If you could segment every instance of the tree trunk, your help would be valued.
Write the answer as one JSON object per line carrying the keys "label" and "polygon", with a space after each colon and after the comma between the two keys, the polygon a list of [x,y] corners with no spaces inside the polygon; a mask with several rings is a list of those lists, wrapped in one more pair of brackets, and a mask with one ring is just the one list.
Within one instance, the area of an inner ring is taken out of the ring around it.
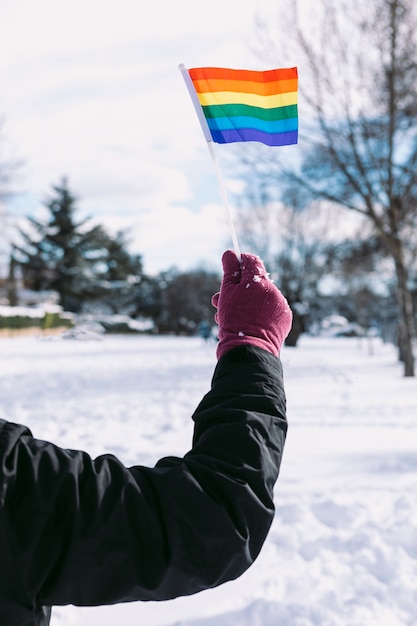
{"label": "tree trunk", "polygon": [[300,315],[294,307],[293,309],[293,321],[291,329],[285,341],[285,346],[290,347],[296,347],[299,338],[305,329],[304,320],[302,315]]}
{"label": "tree trunk", "polygon": [[399,330],[398,337],[400,358],[404,365],[404,377],[415,377],[415,368],[413,346],[416,334],[411,293],[407,284],[407,272],[401,255],[396,255],[395,262],[397,281],[397,294],[399,309]]}
{"label": "tree trunk", "polygon": [[16,274],[16,262],[12,254],[9,261],[9,271],[7,283],[7,292],[8,302],[10,306],[16,306],[17,304]]}

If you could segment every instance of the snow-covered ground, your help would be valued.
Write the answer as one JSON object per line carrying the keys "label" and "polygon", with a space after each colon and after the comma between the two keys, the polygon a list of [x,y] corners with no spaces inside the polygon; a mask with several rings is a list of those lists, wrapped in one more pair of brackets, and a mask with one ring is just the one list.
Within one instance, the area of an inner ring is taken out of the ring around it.
{"label": "snow-covered ground", "polygon": [[[288,401],[289,431],[281,473],[276,488],[276,518],[262,552],[253,567],[238,580],[198,595],[162,603],[143,603],[95,608],[55,608],[52,626],[139,626],[415,626],[417,622],[417,379],[404,379],[394,348],[374,339],[370,345],[364,340],[304,336],[296,349],[285,348],[282,352]],[[107,451],[117,455],[127,464],[153,465],[162,455],[182,455],[189,449],[192,433],[191,413],[208,388],[215,361],[214,346],[203,345],[199,338],[106,336],[100,341],[25,338],[0,340],[0,416],[29,426],[35,435],[66,447],[84,449],[94,456]]]}

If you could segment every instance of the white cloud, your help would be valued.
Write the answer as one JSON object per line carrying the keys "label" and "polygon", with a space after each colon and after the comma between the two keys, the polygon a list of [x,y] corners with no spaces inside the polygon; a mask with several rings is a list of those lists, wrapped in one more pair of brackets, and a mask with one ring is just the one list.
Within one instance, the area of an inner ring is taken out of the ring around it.
{"label": "white cloud", "polygon": [[[255,12],[259,7],[257,0],[214,0],[206,7],[192,0],[150,2],[146,6],[136,0],[74,0],[67,2],[52,0],[1,0],[0,5],[0,55],[1,113],[5,115],[7,133],[15,152],[26,161],[22,186],[26,194],[29,211],[46,196],[63,175],[69,178],[71,190],[79,197],[82,210],[101,219],[130,226],[146,264],[154,268],[214,258],[223,243],[212,244],[210,238],[218,239],[220,215],[223,211],[205,141],[178,67],[181,61],[188,66],[209,65],[244,67],[254,63],[245,45],[250,35]],[[25,214],[25,199],[23,195],[18,202]]]}
{"label": "white cloud", "polygon": [[229,235],[223,207],[217,204],[205,205],[198,213],[190,211],[186,206],[161,206],[155,210],[141,213],[136,218],[119,216],[115,214],[106,217],[102,222],[111,232],[126,228],[134,248],[142,253],[146,273],[155,274],[161,269],[167,269],[172,266],[176,266],[180,269],[194,268],[200,265],[208,266],[217,271],[221,271],[221,255],[224,249],[232,246]]}

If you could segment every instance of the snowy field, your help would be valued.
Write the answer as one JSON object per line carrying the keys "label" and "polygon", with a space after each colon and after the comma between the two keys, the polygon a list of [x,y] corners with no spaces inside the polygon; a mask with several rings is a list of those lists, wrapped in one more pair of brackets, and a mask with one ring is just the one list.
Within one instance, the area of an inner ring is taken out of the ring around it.
{"label": "snowy field", "polygon": [[[288,402],[289,431],[280,478],[276,487],[276,517],[264,548],[254,566],[241,579],[195,596],[162,603],[143,603],[95,608],[54,608],[52,626],[254,626],[417,626],[417,379],[404,379],[393,348],[374,339],[372,345],[354,339],[302,338],[297,349],[285,348],[282,353]],[[199,338],[105,336],[101,341],[23,338],[0,340],[0,417],[27,424],[37,437],[53,441],[61,446],[86,450],[93,456],[109,451],[117,455],[127,464],[153,465],[162,455],[183,455],[189,448],[192,432],[191,414],[208,387],[215,362],[214,345],[204,346]]]}

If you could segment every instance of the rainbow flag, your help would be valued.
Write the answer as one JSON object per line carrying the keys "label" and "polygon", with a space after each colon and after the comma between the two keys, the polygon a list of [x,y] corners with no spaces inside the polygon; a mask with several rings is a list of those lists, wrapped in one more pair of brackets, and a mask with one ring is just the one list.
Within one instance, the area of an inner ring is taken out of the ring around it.
{"label": "rainbow flag", "polygon": [[271,146],[279,146],[296,144],[298,140],[298,74],[297,67],[262,71],[241,70],[211,67],[189,69],[188,72],[209,129],[212,141],[222,143],[256,141]]}

